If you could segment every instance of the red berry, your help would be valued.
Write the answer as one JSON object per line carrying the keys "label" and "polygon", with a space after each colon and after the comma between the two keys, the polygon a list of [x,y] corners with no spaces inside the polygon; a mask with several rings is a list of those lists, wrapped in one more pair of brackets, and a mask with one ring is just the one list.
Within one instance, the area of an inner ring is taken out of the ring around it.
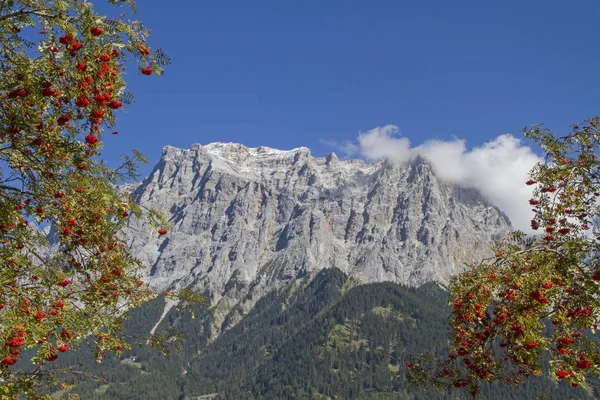
{"label": "red berry", "polygon": [[93,27],[90,29],[90,33],[94,36],[99,36],[103,33],[103,29],[99,27]]}
{"label": "red berry", "polygon": [[79,97],[75,102],[75,104],[79,107],[83,108],[88,106],[89,104],[89,99],[85,97]]}
{"label": "red berry", "polygon": [[59,37],[59,42],[62,44],[68,44],[72,42],[73,40],[73,38],[71,34],[69,34]]}
{"label": "red berry", "polygon": [[79,51],[83,46],[84,45],[80,42],[74,42],[76,41],[70,43],[71,50],[71,55],[76,55],[77,51]]}
{"label": "red berry", "polygon": [[73,335],[67,328],[63,327],[60,334],[61,338],[66,339],[70,339]]}
{"label": "red berry", "polygon": [[533,220],[531,220],[531,227],[533,230],[537,230],[539,227],[539,225],[537,221]]}
{"label": "red berry", "polygon": [[71,280],[69,279],[65,279],[59,282],[60,287],[61,286],[64,287],[68,286],[71,282]]}
{"label": "red berry", "polygon": [[573,339],[569,337],[562,337],[558,339],[559,344],[563,345],[569,345],[573,343]]}
{"label": "red berry", "polygon": [[581,360],[577,362],[577,365],[579,368],[586,369],[590,367],[592,363],[589,361],[585,360]]}
{"label": "red berry", "polygon": [[560,370],[556,372],[556,376],[560,379],[564,379],[566,377],[570,374],[570,372],[565,370]]}
{"label": "red berry", "polygon": [[71,115],[69,114],[65,114],[57,119],[57,124],[60,126],[62,126],[67,123],[71,119]]}
{"label": "red berry", "polygon": [[39,321],[41,321],[46,315],[47,314],[43,313],[40,309],[34,316],[34,318],[38,320]]}
{"label": "red berry", "polygon": [[117,109],[121,107],[122,107],[122,102],[117,100],[113,100],[107,104],[108,107],[112,109]]}
{"label": "red berry", "polygon": [[89,145],[95,145],[98,141],[98,137],[94,135],[90,134],[88,134],[85,138],[86,143]]}
{"label": "red berry", "polygon": [[140,45],[138,48],[138,49],[142,55],[150,55],[150,52],[148,48],[144,45]]}
{"label": "red berry", "polygon": [[94,118],[100,118],[104,116],[104,112],[105,113],[103,109],[98,109],[100,110],[95,110],[90,113],[90,115]]}
{"label": "red berry", "polygon": [[2,363],[4,367],[9,367],[7,366],[14,365],[18,360],[18,358],[9,357],[5,357],[1,362]]}

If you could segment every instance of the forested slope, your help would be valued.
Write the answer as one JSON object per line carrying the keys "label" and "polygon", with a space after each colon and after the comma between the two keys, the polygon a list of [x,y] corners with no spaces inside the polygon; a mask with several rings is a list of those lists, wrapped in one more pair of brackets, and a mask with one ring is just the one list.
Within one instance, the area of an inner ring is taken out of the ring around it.
{"label": "forested slope", "polygon": [[[406,361],[413,353],[427,351],[443,354],[447,352],[447,294],[433,283],[416,290],[391,283],[359,285],[335,268],[319,272],[313,279],[298,280],[284,288],[266,295],[237,324],[214,339],[210,338],[211,311],[199,309],[199,317],[193,320],[188,313],[170,312],[158,330],[174,327],[188,336],[183,352],[175,350],[166,358],[144,345],[127,352],[122,358],[107,357],[101,365],[94,365],[84,352],[73,353],[69,362],[81,362],[92,372],[107,379],[98,381],[89,380],[73,389],[85,399],[123,400],[180,399],[334,399],[444,399],[465,398],[459,391],[449,394],[417,390],[409,386],[404,377]],[[526,385],[518,387],[487,386],[483,393],[485,399],[594,399],[594,391],[575,388],[543,378],[533,378]],[[159,299],[132,313],[127,330],[137,334],[148,332],[162,313],[162,300]]]}

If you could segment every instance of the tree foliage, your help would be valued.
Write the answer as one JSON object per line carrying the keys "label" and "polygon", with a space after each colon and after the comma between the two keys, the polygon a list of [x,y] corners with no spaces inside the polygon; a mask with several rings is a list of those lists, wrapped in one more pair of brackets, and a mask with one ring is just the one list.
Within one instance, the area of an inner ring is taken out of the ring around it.
{"label": "tree foliage", "polygon": [[[46,367],[63,353],[77,347],[81,340],[92,338],[98,360],[107,351],[119,352],[128,346],[120,331],[124,306],[138,305],[155,295],[140,281],[140,264],[129,252],[119,232],[129,215],[143,216],[148,214],[135,204],[128,194],[117,191],[117,185],[125,179],[135,178],[136,164],[145,160],[138,152],[126,157],[118,168],[109,168],[101,157],[103,131],[114,126],[119,108],[132,100],[123,78],[128,59],[135,59],[142,75],[160,75],[169,59],[161,50],[150,50],[146,42],[149,32],[141,22],[127,20],[125,14],[113,18],[95,13],[92,3],[86,0],[1,0],[0,5],[0,257],[2,264],[0,278],[0,398],[14,398],[19,392],[34,397],[36,387],[40,380],[52,378],[53,370]],[[135,11],[133,0],[108,0],[114,6],[127,6]],[[21,353],[32,354],[31,363]],[[162,228],[156,235],[167,234]]]}
{"label": "tree foliage", "polygon": [[453,279],[450,286],[452,313],[450,321],[452,352],[446,361],[440,362],[424,356],[411,367],[410,374],[414,383],[433,384],[439,387],[465,387],[473,396],[477,395],[481,382],[498,382],[506,384],[520,384],[532,375],[550,374],[553,378],[566,381],[573,386],[585,385],[590,374],[600,375],[600,355],[595,332],[600,311],[600,228],[599,224],[600,164],[597,152],[600,145],[600,120],[596,118],[585,122],[582,126],[575,125],[568,136],[557,138],[539,125],[525,131],[525,135],[540,145],[546,154],[545,162],[537,165],[530,173],[531,180],[522,183],[533,187],[531,228],[540,234],[529,235],[516,231],[495,247],[495,257],[485,261]]}

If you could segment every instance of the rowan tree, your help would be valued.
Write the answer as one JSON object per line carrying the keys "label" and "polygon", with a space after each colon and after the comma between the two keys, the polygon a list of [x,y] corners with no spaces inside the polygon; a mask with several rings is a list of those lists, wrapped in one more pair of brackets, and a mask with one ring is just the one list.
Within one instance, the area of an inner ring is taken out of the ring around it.
{"label": "rowan tree", "polygon": [[[169,60],[159,49],[152,50],[146,42],[149,32],[140,21],[127,21],[124,14],[113,18],[95,13],[92,3],[86,0],[1,0],[0,8],[0,262],[0,397],[10,399],[22,394],[33,397],[41,380],[52,377],[52,369],[46,368],[63,353],[77,347],[81,340],[93,338],[99,359],[107,351],[119,352],[128,345],[120,331],[124,308],[138,305],[155,295],[140,279],[140,264],[129,252],[120,231],[129,214],[160,221],[155,213],[145,213],[127,194],[119,191],[117,185],[125,179],[136,177],[136,163],[145,161],[138,152],[125,157],[122,165],[112,169],[101,157],[103,130],[111,131],[121,107],[132,99],[123,80],[126,63],[134,60],[141,75],[160,75]],[[133,0],[108,0],[115,6],[126,6],[135,12]],[[34,357],[25,359],[22,353],[27,350]],[[157,238],[167,233],[164,228],[157,231]]]}
{"label": "rowan tree", "polygon": [[600,375],[600,350],[595,332],[600,312],[600,231],[599,227],[600,161],[597,153],[600,146],[600,119],[594,118],[581,125],[574,125],[571,133],[558,139],[539,125],[525,131],[525,135],[535,141],[546,152],[546,159],[531,171],[529,180],[522,183],[535,189],[529,203],[532,208],[531,228],[537,234],[529,235],[517,231],[494,247],[495,257],[484,261],[452,279],[449,289],[451,302],[451,352],[447,360],[441,361],[429,356],[423,356],[409,365],[409,376],[414,383],[446,388],[463,387],[476,397],[481,382],[497,382],[505,384],[520,384],[532,375],[550,374],[555,379],[566,381],[574,386],[584,385],[589,374]]}

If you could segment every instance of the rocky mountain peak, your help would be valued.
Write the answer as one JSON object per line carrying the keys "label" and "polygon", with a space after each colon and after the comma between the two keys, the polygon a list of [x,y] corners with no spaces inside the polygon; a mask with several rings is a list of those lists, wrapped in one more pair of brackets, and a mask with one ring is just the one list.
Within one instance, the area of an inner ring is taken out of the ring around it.
{"label": "rocky mountain peak", "polygon": [[142,204],[162,211],[174,225],[167,238],[158,238],[150,228],[133,218],[128,225],[132,251],[148,266],[148,281],[157,287],[186,286],[209,292],[215,301],[224,296],[238,298],[250,292],[262,293],[314,270],[336,267],[353,277],[367,282],[390,281],[418,286],[429,281],[445,282],[454,274],[462,270],[465,262],[474,262],[489,255],[489,243],[509,232],[510,224],[503,212],[488,203],[473,189],[463,188],[438,180],[429,161],[419,154],[402,166],[388,161],[369,163],[358,160],[341,160],[333,153],[325,157],[313,157],[306,147],[286,151],[264,147],[251,148],[235,143],[212,143],[204,146],[196,144],[187,150],[166,146],[160,161],[149,176],[135,190],[136,199]]}
{"label": "rocky mountain peak", "polygon": [[337,153],[331,152],[333,153],[329,153],[325,158],[325,165],[334,164],[339,161],[339,159],[336,154]]}

